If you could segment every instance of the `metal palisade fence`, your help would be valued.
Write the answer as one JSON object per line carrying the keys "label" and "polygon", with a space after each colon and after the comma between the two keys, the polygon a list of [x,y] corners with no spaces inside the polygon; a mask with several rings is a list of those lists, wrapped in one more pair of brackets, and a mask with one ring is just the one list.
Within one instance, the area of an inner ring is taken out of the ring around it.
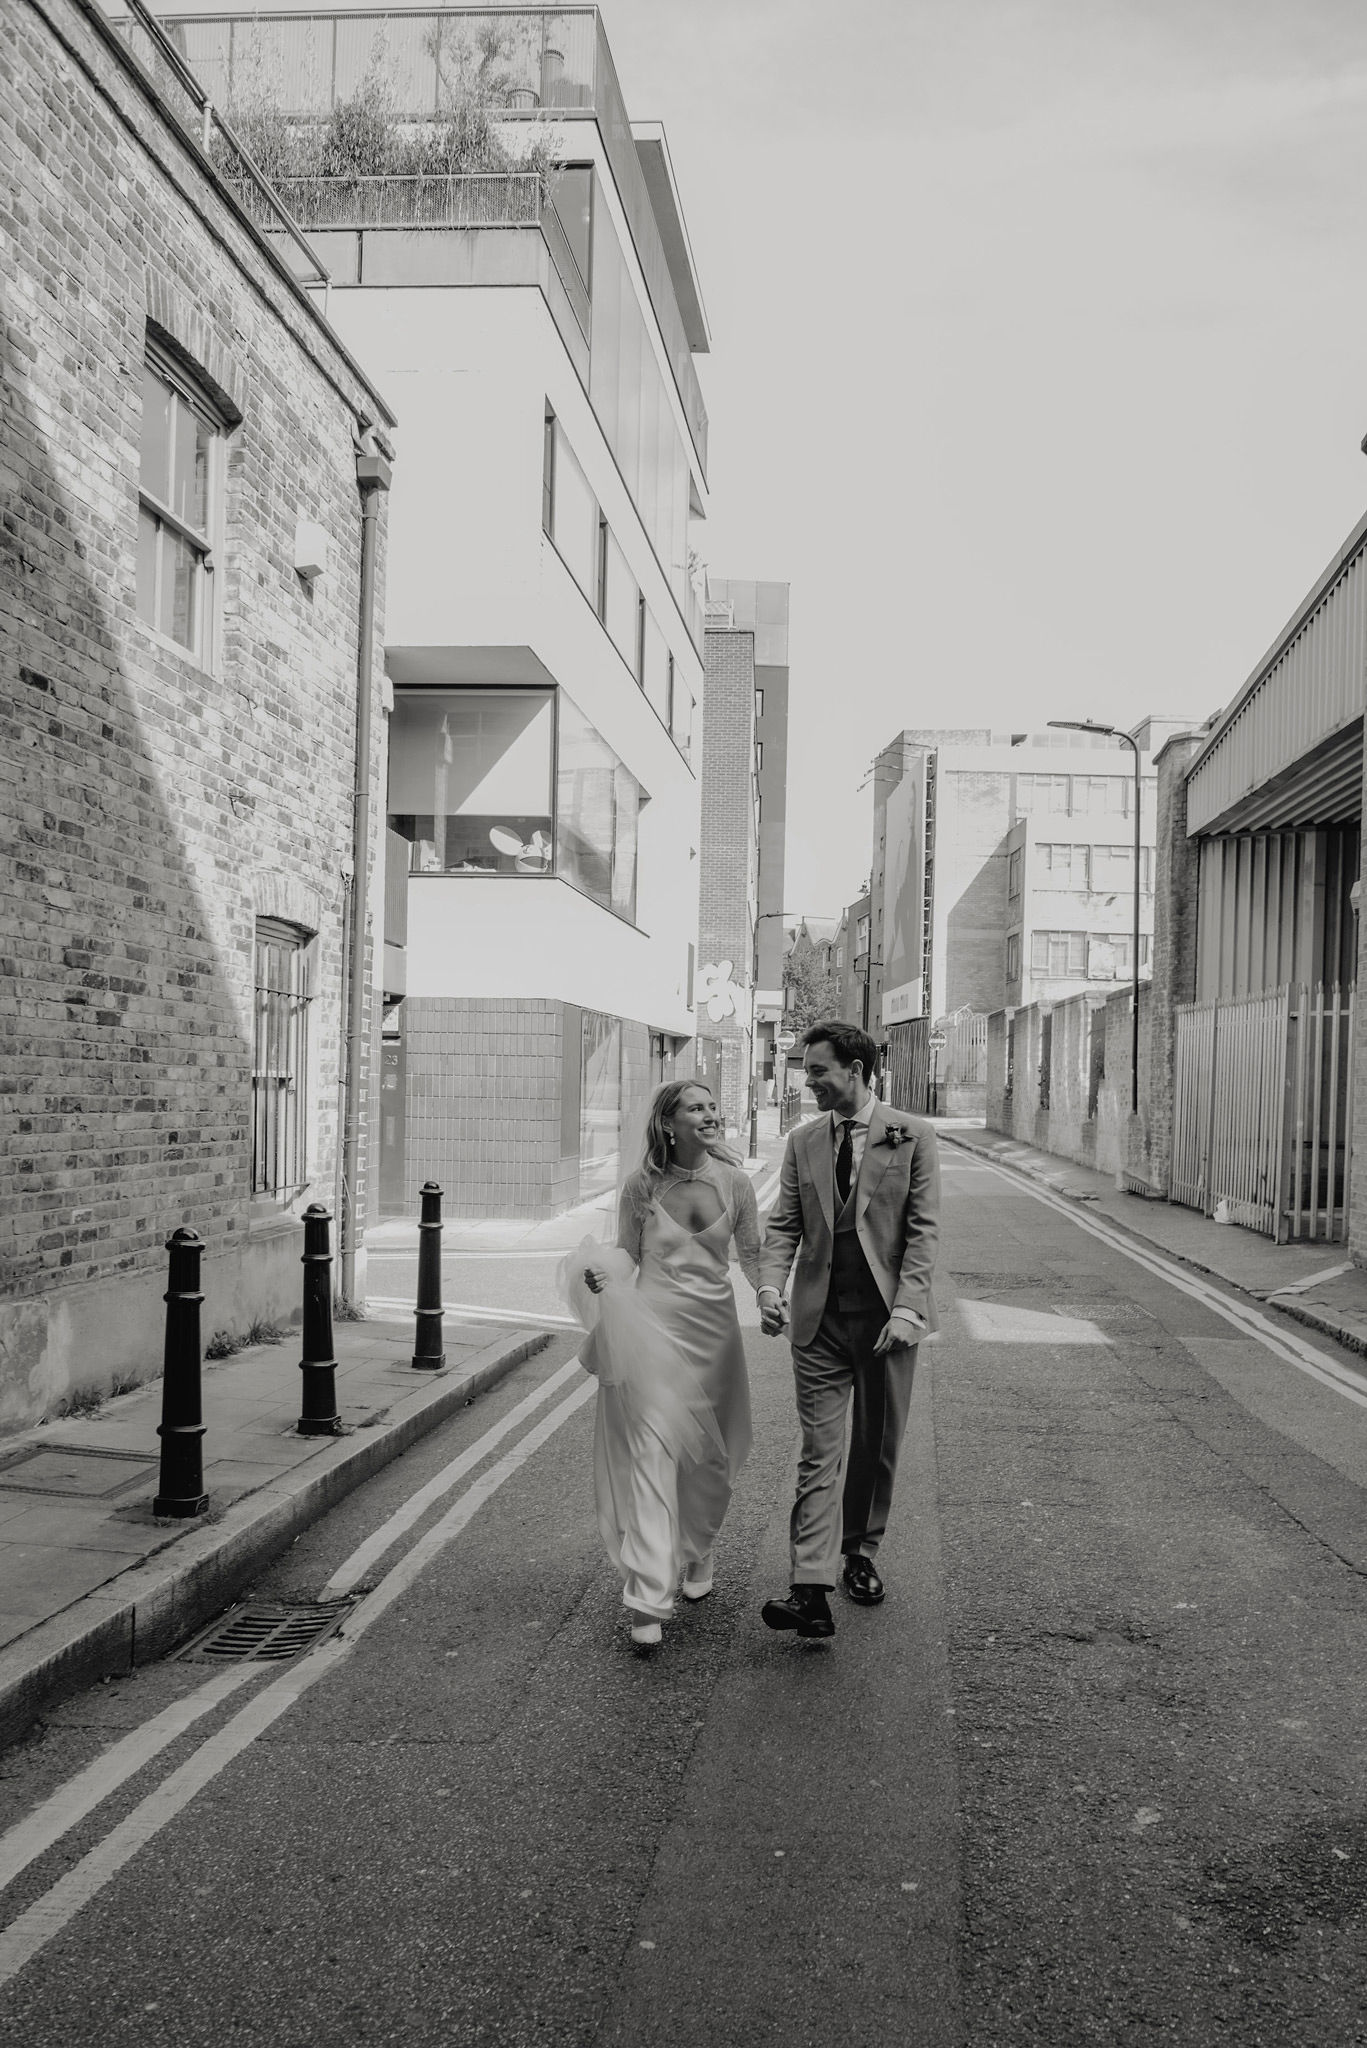
{"label": "metal palisade fence", "polygon": [[1172,1200],[1266,1234],[1278,1240],[1345,1241],[1351,1198],[1351,1053],[1355,991],[1296,984],[1242,999],[1179,1005],[1175,1017]]}

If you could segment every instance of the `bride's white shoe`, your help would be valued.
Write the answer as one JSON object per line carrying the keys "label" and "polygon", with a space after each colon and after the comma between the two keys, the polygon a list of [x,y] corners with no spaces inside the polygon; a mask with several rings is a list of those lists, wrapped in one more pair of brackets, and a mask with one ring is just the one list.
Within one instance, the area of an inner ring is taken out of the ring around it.
{"label": "bride's white shoe", "polygon": [[713,1592],[714,1581],[712,1564],[710,1558],[704,1562],[691,1564],[687,1567],[680,1591],[684,1598],[693,1602],[701,1601]]}
{"label": "bride's white shoe", "polygon": [[644,1647],[659,1645],[662,1641],[662,1626],[658,1620],[643,1619],[632,1623],[630,1632],[632,1641],[636,1645]]}

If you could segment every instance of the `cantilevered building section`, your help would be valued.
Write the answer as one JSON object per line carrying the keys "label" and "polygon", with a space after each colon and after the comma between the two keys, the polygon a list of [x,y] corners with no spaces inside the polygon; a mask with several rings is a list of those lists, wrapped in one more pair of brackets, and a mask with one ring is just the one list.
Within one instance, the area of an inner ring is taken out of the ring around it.
{"label": "cantilevered building section", "polygon": [[[703,621],[689,528],[707,509],[707,416],[693,360],[710,345],[702,298],[664,132],[630,122],[596,8],[185,18],[175,32],[222,104],[245,80],[269,78],[289,114],[324,118],[377,68],[396,117],[430,125],[453,89],[498,92],[497,127],[515,167],[450,177],[295,180],[287,197],[332,271],[331,319],[391,394],[401,422],[402,486],[394,491],[388,566],[391,847],[407,876],[406,994],[388,1002],[381,1170],[386,1209],[410,1212],[423,1180],[439,1180],[453,1214],[547,1215],[614,1182],[624,1121],[693,1038]],[[563,168],[548,180],[520,161],[533,141],[548,143]]]}

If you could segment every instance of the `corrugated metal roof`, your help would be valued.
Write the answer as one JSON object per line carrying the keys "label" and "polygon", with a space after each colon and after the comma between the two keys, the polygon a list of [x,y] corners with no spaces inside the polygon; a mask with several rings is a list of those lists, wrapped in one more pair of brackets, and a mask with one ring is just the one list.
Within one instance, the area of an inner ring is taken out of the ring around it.
{"label": "corrugated metal roof", "polygon": [[[1291,771],[1361,720],[1367,688],[1367,520],[1363,518],[1224,714],[1186,775],[1188,833],[1194,834],[1222,827],[1237,808],[1242,830],[1250,828],[1242,814],[1249,798]],[[1343,817],[1342,761],[1324,798],[1339,806],[1333,815]]]}

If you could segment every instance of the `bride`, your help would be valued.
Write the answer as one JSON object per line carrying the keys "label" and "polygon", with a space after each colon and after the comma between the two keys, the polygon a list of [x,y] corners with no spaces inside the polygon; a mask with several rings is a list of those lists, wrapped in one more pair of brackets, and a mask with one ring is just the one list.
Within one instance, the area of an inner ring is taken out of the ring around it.
{"label": "bride", "polygon": [[617,1251],[586,1243],[566,1261],[561,1275],[576,1311],[592,1332],[580,1358],[599,1378],[595,1436],[595,1487],[600,1533],[622,1579],[635,1644],[659,1644],[682,1569],[684,1599],[699,1602],[713,1590],[713,1547],[752,1438],[748,1382],[729,1264],[733,1239],[741,1268],[753,1288],[758,1284],[759,1223],[755,1194],[748,1176],[724,1146],[711,1090],[695,1080],[663,1085],[650,1103],[643,1160],[621,1189]]}

